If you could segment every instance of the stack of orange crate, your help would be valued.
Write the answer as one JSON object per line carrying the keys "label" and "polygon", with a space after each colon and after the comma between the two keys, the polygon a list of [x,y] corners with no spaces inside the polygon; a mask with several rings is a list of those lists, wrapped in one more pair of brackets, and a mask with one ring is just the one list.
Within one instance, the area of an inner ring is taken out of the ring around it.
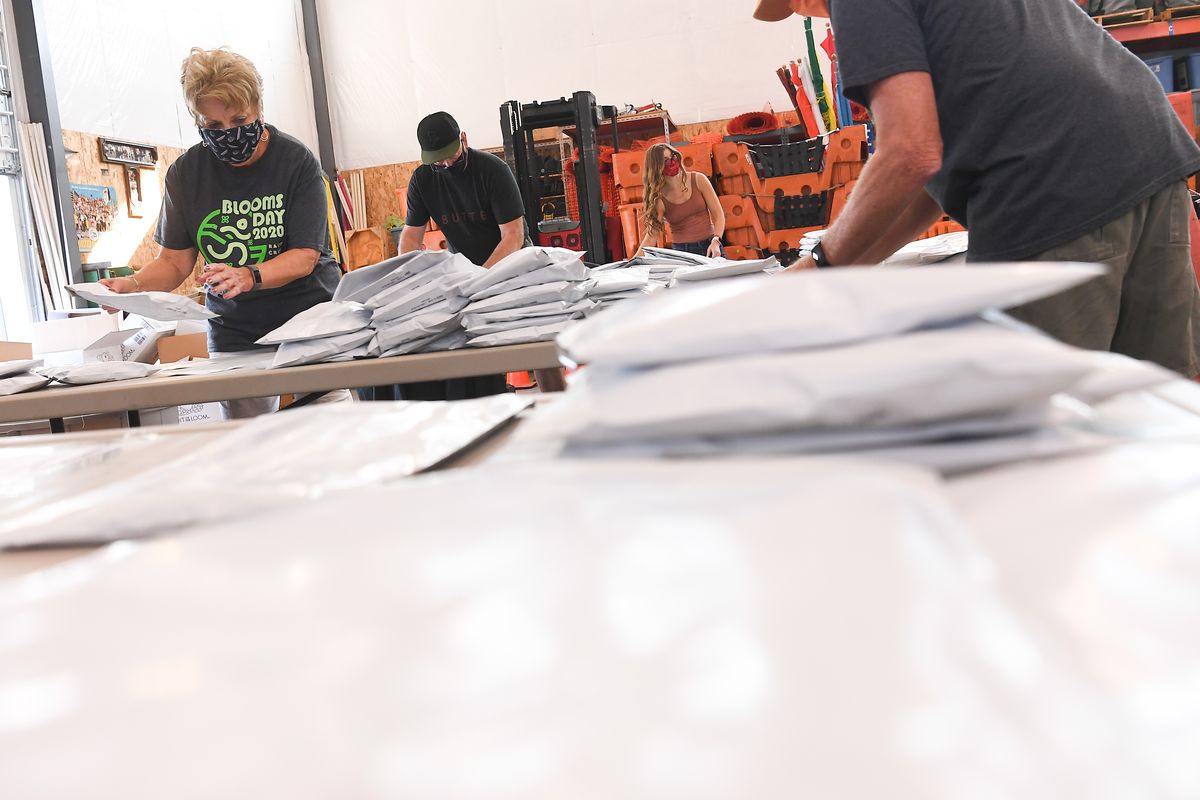
{"label": "stack of orange crate", "polygon": [[[828,227],[842,212],[865,164],[867,149],[867,132],[864,125],[844,127],[821,139],[795,143],[769,167],[772,146],[757,146],[757,154],[747,144],[730,142],[679,146],[686,168],[711,177],[726,216],[725,245],[728,259],[756,259],[768,254],[786,254],[795,250],[806,233]],[[613,156],[613,173],[626,254],[633,254],[644,237],[642,217],[644,151],[619,152]],[[945,217],[919,238],[964,230],[959,224]],[[664,244],[670,245],[669,229]]]}
{"label": "stack of orange crate", "polygon": [[726,212],[726,241],[742,248],[748,257],[758,257],[758,252],[784,254],[796,249],[805,233],[827,227],[843,208],[865,163],[867,139],[865,126],[847,126],[825,137],[786,145],[761,145],[754,148],[743,143],[721,143],[714,147],[716,186]]}

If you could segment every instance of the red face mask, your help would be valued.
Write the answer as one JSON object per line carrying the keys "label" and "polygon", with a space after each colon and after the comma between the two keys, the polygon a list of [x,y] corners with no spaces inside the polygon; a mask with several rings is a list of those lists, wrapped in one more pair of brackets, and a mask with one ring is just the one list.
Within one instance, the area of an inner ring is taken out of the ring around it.
{"label": "red face mask", "polygon": [[664,175],[668,177],[673,177],[679,174],[681,167],[681,159],[676,157],[665,162],[662,170]]}

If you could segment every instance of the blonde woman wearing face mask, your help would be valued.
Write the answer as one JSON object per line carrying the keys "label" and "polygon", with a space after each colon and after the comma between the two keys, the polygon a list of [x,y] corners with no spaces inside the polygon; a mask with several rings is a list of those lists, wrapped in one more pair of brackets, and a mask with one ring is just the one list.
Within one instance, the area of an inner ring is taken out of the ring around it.
{"label": "blonde woman wearing face mask", "polygon": [[[181,67],[181,86],[202,140],[173,163],[167,174],[162,208],[155,237],[160,253],[133,276],[101,281],[115,292],[173,291],[191,275],[198,255],[202,256],[206,306],[220,316],[210,321],[209,350],[214,357],[257,349],[256,340],[308,308],[330,299],[341,275],[330,248],[325,186],[319,162],[304,144],[263,120],[261,75],[249,60],[226,49],[203,50],[194,47]],[[245,417],[275,410],[279,398],[225,402],[226,417]],[[325,395],[327,399],[349,397],[342,392]]]}
{"label": "blonde woman wearing face mask", "polygon": [[660,246],[664,239],[666,225],[670,224],[673,249],[714,258],[724,256],[721,238],[724,232],[725,218],[720,202],[711,183],[705,175],[685,169],[681,152],[667,144],[656,144],[647,151],[644,163],[644,219],[646,234],[639,248],[639,254],[648,246]]}

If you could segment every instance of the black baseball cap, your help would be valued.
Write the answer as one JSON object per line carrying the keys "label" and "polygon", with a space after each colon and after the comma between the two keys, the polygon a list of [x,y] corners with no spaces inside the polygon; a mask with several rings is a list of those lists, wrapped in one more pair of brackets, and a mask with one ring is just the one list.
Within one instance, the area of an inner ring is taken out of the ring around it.
{"label": "black baseball cap", "polygon": [[421,157],[422,163],[427,165],[453,157],[457,151],[460,143],[460,128],[455,119],[448,112],[440,111],[427,116],[420,121],[417,127],[417,138],[422,151]]}

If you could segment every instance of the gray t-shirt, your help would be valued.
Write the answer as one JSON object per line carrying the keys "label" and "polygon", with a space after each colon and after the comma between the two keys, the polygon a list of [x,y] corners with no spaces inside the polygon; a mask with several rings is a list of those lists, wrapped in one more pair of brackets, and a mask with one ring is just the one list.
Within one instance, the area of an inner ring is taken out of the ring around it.
{"label": "gray t-shirt", "polygon": [[932,74],[944,150],[942,169],[926,188],[949,215],[970,229],[970,260],[1017,260],[1073,240],[1115,219],[1171,183],[1200,171],[1200,149],[1172,110],[1159,83],[1145,65],[1094,22],[1071,0],[831,0],[831,14],[845,94],[865,104],[867,88],[884,77],[919,70]]}
{"label": "gray t-shirt", "polygon": [[259,265],[293,248],[314,249],[321,255],[311,274],[279,288],[256,290],[228,301],[208,294],[205,305],[222,316],[210,321],[209,349],[214,352],[253,350],[255,341],[309,307],[330,299],[342,273],[331,255],[326,191],[319,163],[305,144],[269,125],[270,141],[263,157],[250,167],[234,168],[222,163],[202,144],[193,146],[171,166],[166,176],[164,200],[154,240],[169,250],[197,248],[206,263],[236,266]]}

